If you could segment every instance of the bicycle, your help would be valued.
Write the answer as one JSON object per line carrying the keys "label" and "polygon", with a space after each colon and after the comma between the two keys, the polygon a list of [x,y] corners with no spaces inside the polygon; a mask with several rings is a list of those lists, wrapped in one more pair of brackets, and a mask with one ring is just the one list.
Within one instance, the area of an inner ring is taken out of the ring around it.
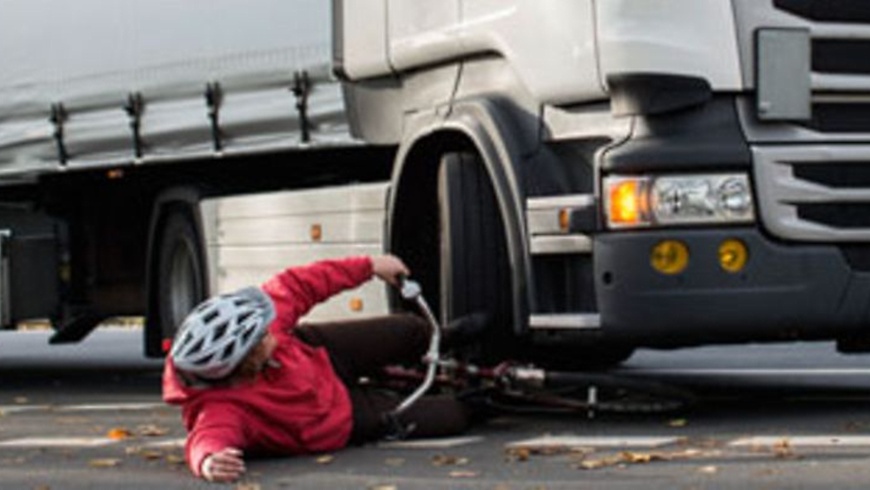
{"label": "bicycle", "polygon": [[419,283],[403,277],[398,288],[402,298],[415,305],[422,315],[433,326],[428,349],[422,360],[425,369],[391,366],[385,369],[383,378],[378,380],[384,387],[408,394],[387,417],[397,439],[406,436],[410,430],[399,422],[399,416],[406,411],[422,396],[434,388],[452,391],[458,399],[466,401],[478,407],[498,412],[529,413],[582,413],[591,418],[598,413],[643,414],[669,412],[684,409],[693,403],[694,399],[691,393],[675,387],[654,381],[598,372],[554,371],[512,361],[504,361],[494,366],[481,366],[444,355],[441,351],[442,329],[424,298]]}

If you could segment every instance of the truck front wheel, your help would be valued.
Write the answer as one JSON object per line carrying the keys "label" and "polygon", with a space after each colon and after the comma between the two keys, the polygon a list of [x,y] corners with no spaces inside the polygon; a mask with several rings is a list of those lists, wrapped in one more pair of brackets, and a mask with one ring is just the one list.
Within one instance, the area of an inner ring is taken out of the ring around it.
{"label": "truck front wheel", "polygon": [[467,357],[496,361],[510,355],[515,342],[511,326],[511,278],[504,228],[492,184],[484,166],[475,153],[445,153],[439,165],[437,192],[439,221],[440,277],[442,319],[449,321],[474,313],[486,313],[491,321],[489,327],[476,344],[467,348]]}

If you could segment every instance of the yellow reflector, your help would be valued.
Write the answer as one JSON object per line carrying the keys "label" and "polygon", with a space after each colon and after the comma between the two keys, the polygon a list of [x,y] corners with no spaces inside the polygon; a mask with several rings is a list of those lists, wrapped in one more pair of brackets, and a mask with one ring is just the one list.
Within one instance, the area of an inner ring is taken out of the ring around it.
{"label": "yellow reflector", "polygon": [[609,212],[609,218],[612,225],[632,225],[641,223],[645,219],[646,211],[646,204],[643,198],[643,191],[641,183],[635,180],[625,180],[614,184],[610,189]]}
{"label": "yellow reflector", "polygon": [[357,297],[353,297],[355,298],[351,298],[349,304],[350,310],[354,312],[358,312],[363,310],[364,304],[362,299]]}
{"label": "yellow reflector", "polygon": [[718,257],[720,266],[726,271],[733,273],[739,272],[744,269],[748,261],[748,250],[746,246],[742,241],[735,239],[728,239],[721,243],[718,250]]}
{"label": "yellow reflector", "polygon": [[689,260],[689,251],[687,246],[681,242],[674,240],[666,240],[657,244],[652,250],[650,260],[651,266],[660,273],[671,275],[680,273],[687,267]]}

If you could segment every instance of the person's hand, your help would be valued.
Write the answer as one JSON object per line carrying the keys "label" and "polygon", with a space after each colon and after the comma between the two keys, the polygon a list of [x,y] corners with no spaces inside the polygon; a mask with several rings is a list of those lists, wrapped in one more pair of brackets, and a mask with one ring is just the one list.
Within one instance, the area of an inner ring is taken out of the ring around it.
{"label": "person's hand", "polygon": [[371,260],[374,274],[386,282],[394,286],[398,286],[400,276],[410,276],[410,271],[406,265],[397,257],[393,255],[382,255],[380,256],[372,256]]}
{"label": "person's hand", "polygon": [[242,458],[243,452],[238,448],[228,447],[211,454],[203,461],[201,471],[203,477],[207,480],[213,482],[232,482],[238,480],[245,471],[244,461]]}

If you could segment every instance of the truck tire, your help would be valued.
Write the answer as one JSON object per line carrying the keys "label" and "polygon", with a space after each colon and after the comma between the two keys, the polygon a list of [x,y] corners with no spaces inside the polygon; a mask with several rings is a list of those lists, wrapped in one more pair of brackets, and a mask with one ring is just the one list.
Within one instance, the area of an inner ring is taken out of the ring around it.
{"label": "truck tire", "polygon": [[165,217],[160,233],[157,261],[156,294],[156,318],[158,322],[161,341],[161,350],[165,353],[170,345],[178,326],[190,311],[205,298],[205,262],[202,242],[189,210],[176,208],[171,210]]}
{"label": "truck tire", "polygon": [[486,313],[490,319],[488,329],[477,337],[479,342],[460,350],[460,354],[477,361],[495,361],[512,355],[514,341],[511,327],[511,280],[504,228],[491,182],[478,155],[463,152],[443,154],[439,168],[437,189],[439,217],[439,227],[441,319],[446,323],[472,313]]}

